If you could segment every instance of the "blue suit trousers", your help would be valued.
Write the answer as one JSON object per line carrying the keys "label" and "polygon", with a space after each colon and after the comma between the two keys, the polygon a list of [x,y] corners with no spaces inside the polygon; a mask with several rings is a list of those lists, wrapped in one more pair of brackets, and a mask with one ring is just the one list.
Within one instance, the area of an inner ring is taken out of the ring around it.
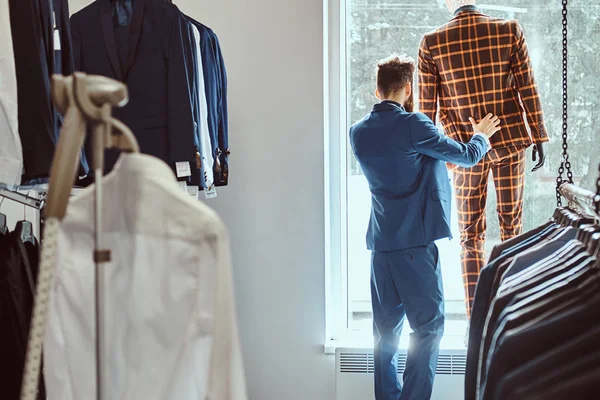
{"label": "blue suit trousers", "polygon": [[[396,251],[372,253],[371,292],[373,313],[374,345],[374,360],[375,400],[430,400],[439,352],[439,345],[444,329],[444,298],[438,248],[433,242],[425,246]],[[398,345],[405,317],[407,317],[412,331],[410,338],[406,367],[402,383],[398,380],[397,371]]]}

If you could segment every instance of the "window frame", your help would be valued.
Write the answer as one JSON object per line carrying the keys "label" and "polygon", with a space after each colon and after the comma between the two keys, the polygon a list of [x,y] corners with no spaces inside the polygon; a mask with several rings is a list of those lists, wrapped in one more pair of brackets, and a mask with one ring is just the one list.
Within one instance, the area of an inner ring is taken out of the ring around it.
{"label": "window frame", "polygon": [[324,75],[324,145],[325,243],[326,324],[325,353],[333,353],[348,329],[347,212],[347,144],[344,133],[348,131],[347,104],[346,99],[348,88],[346,53],[346,0],[325,0],[323,10],[324,39],[323,43]]}

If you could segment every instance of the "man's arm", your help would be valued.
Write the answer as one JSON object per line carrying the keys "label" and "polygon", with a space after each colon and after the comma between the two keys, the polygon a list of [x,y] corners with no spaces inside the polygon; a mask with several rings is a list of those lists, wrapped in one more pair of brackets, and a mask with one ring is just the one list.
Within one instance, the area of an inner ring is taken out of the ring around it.
{"label": "man's arm", "polygon": [[434,124],[436,123],[438,95],[439,77],[439,73],[433,59],[427,44],[426,37],[423,37],[420,46],[418,60],[418,76],[419,96],[418,100],[419,110],[432,120]]}
{"label": "man's arm", "polygon": [[462,167],[469,168],[477,164],[491,148],[490,142],[487,136],[482,133],[476,133],[468,144],[461,143],[454,140],[441,133],[433,123],[426,115],[419,113],[415,113],[411,118],[411,138],[414,150],[417,152],[439,160],[458,165]]}
{"label": "man's arm", "polygon": [[530,57],[523,30],[518,22],[514,20],[515,40],[513,44],[511,60],[511,66],[522,102],[525,108],[527,120],[531,130],[532,139],[536,143],[541,143],[549,141],[544,123],[542,106],[537,85],[535,80]]}

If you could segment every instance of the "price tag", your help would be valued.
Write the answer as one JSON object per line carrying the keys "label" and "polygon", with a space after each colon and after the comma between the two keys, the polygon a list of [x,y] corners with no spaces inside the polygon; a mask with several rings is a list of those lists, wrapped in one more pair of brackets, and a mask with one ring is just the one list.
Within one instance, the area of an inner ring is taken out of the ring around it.
{"label": "price tag", "polygon": [[178,178],[185,177],[187,177],[191,175],[191,170],[190,163],[188,162],[176,162],[176,174]]}
{"label": "price tag", "polygon": [[188,194],[193,198],[196,200],[198,199],[199,186],[188,186],[187,189]]}
{"label": "price tag", "polygon": [[188,193],[187,184],[188,183],[184,181],[180,181],[179,180],[178,185],[183,192]]}
{"label": "price tag", "polygon": [[214,186],[211,187],[204,190],[204,191],[206,199],[213,199],[217,197],[216,187]]}
{"label": "price tag", "polygon": [[54,50],[56,51],[60,51],[61,49],[61,42],[59,33],[58,29],[54,29],[54,34],[53,38]]}

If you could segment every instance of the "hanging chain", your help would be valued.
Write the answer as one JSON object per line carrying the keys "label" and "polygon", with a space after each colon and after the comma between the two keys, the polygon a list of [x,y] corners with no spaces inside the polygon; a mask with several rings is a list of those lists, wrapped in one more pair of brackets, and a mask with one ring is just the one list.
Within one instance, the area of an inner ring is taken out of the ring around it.
{"label": "hanging chain", "polygon": [[598,168],[599,176],[596,182],[596,190],[595,203],[596,213],[600,215],[600,163]]}
{"label": "hanging chain", "polygon": [[[563,9],[562,11],[563,55],[563,68],[562,72],[563,94],[563,102],[562,147],[563,150],[561,164],[558,171],[556,194],[558,207],[562,207],[562,199],[559,189],[562,183],[565,182],[573,183],[573,174],[571,168],[571,164],[569,160],[568,147],[568,29],[567,10],[568,0],[562,0]],[[567,179],[562,178],[566,170],[567,174]]]}

